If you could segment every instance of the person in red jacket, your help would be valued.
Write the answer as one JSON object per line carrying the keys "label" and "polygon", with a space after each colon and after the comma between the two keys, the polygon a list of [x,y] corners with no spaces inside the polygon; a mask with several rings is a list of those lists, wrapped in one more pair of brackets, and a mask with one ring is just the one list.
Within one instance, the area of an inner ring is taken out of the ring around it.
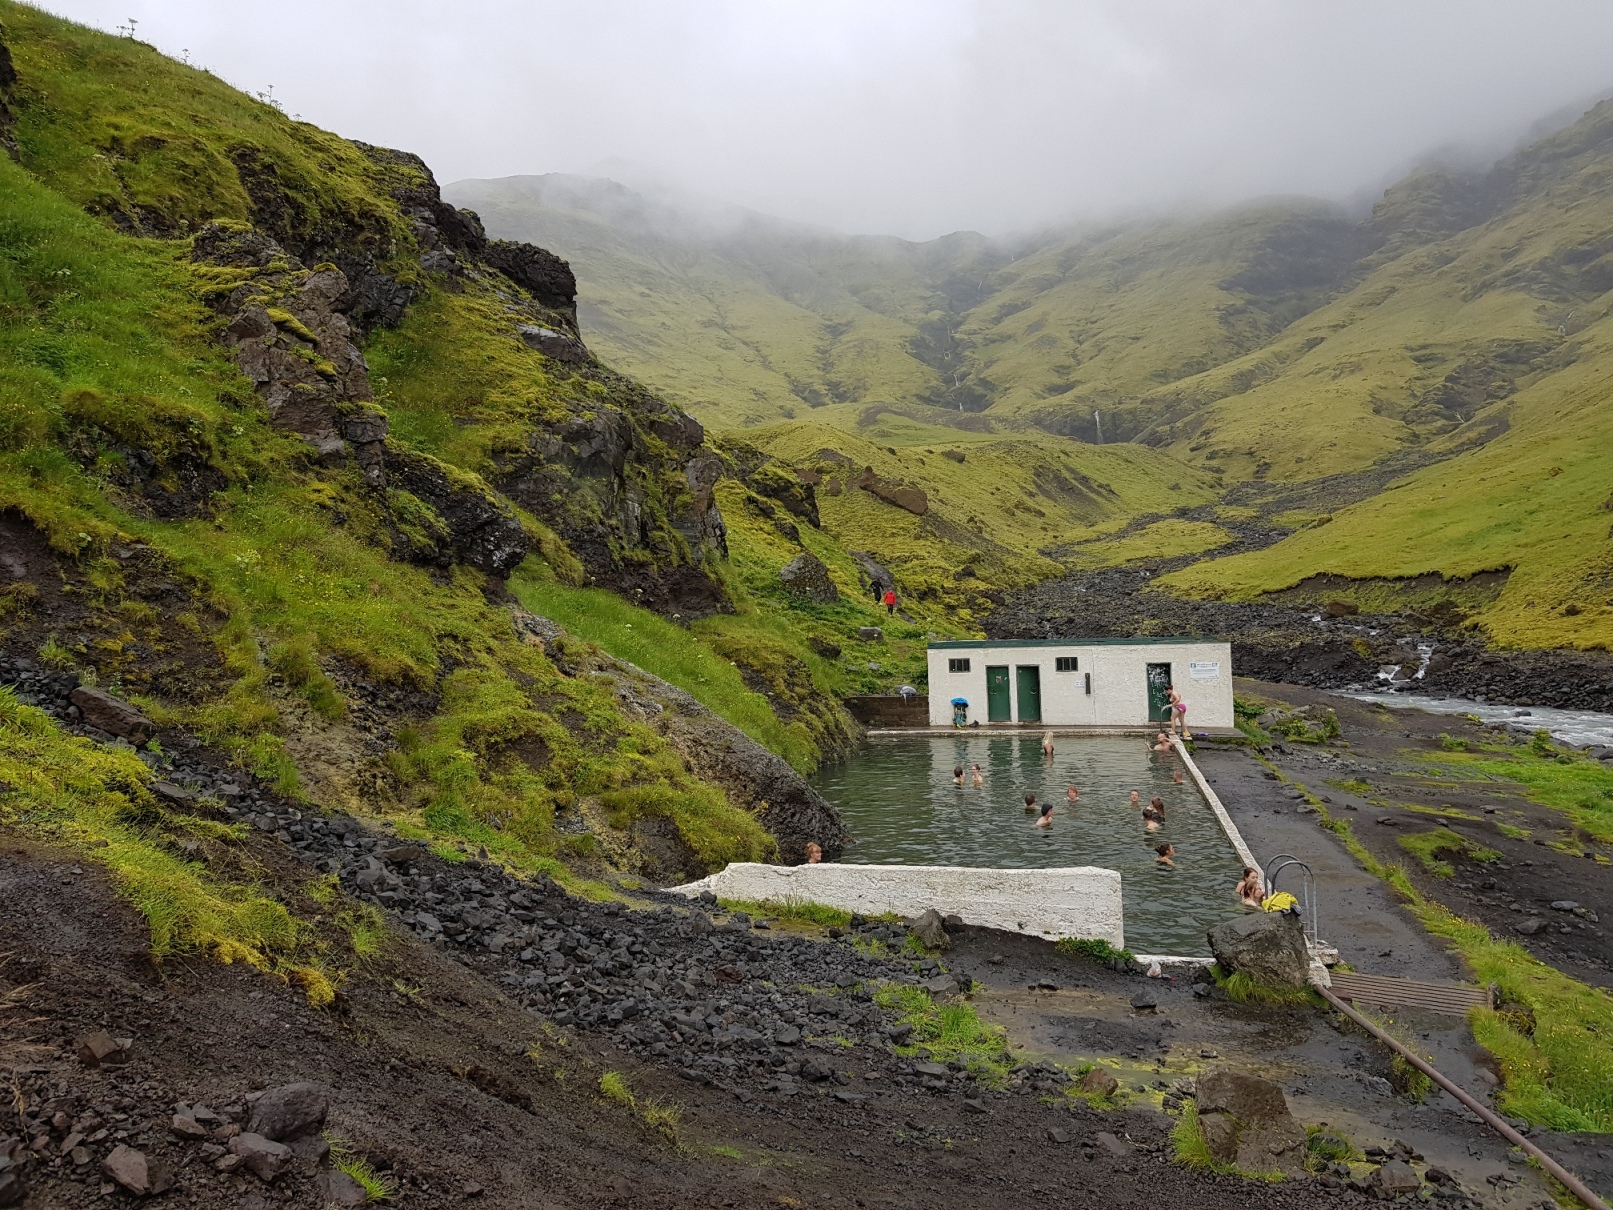
{"label": "person in red jacket", "polygon": [[883,597],[883,603],[887,609],[888,616],[893,615],[897,604],[897,598],[894,588],[887,588]]}

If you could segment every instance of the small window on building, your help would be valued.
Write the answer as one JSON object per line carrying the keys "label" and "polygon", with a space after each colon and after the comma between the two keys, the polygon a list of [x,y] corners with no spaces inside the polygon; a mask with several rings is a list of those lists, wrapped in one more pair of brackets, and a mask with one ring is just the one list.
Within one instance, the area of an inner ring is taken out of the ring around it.
{"label": "small window on building", "polygon": [[971,669],[971,662],[969,658],[952,658],[948,660],[950,673],[968,673]]}
{"label": "small window on building", "polygon": [[1078,658],[1071,656],[1061,656],[1055,658],[1055,670],[1058,672],[1073,672],[1078,671]]}

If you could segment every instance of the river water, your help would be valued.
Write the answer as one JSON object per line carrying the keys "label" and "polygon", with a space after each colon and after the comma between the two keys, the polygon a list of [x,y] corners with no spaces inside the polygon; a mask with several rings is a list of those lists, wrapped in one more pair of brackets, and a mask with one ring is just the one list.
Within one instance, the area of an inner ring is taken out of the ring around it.
{"label": "river water", "polygon": [[1353,692],[1342,694],[1358,700],[1377,702],[1396,708],[1415,708],[1443,714],[1472,714],[1488,724],[1508,724],[1528,730],[1545,729],[1560,743],[1576,746],[1600,745],[1613,746],[1613,714],[1542,707],[1527,709],[1512,706],[1477,702],[1470,699],[1433,697],[1403,693],[1372,693]]}
{"label": "river water", "polygon": [[[1137,953],[1207,954],[1206,928],[1241,911],[1231,889],[1242,873],[1240,862],[1213,815],[1191,784],[1173,785],[1171,773],[1182,765],[1174,753],[1155,754],[1142,737],[1059,738],[1053,761],[1043,759],[1040,736],[875,736],[842,762],[823,766],[813,778],[817,789],[840,810],[854,839],[842,859],[852,864],[923,864],[1002,868],[1041,868],[1090,865],[1118,870],[1123,880],[1126,946]],[[1146,802],[1156,794],[1166,802],[1165,823],[1157,833],[1147,833],[1141,815],[1128,804],[1132,789]],[[1051,829],[1033,828],[1022,804],[1025,792],[1056,805]],[[953,785],[952,768],[980,764],[984,787]],[[1152,846],[1163,840],[1176,845],[1175,870],[1158,867]],[[1081,799],[1074,811],[1066,810],[1066,786],[1074,783]]]}

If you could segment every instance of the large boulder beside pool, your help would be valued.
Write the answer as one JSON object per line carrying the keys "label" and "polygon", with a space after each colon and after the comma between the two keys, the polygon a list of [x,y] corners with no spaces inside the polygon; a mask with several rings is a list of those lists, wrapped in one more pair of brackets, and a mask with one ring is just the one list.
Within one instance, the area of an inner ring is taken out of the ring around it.
{"label": "large boulder beside pool", "polygon": [[1294,912],[1258,912],[1240,916],[1217,925],[1207,933],[1208,943],[1217,962],[1226,973],[1243,973],[1258,983],[1291,987],[1306,987],[1310,962],[1301,918]]}

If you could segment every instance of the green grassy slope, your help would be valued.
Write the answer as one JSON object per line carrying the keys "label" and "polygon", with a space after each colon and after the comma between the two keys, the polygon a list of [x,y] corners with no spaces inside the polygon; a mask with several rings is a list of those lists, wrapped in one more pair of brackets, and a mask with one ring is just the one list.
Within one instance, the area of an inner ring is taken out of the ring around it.
{"label": "green grassy slope", "polygon": [[[1499,643],[1603,645],[1610,641],[1603,377],[1613,223],[1613,105],[1605,104],[1479,176],[1422,171],[1395,185],[1363,221],[1305,201],[1267,201],[1220,215],[1152,220],[1099,231],[1056,231],[1009,246],[963,236],[905,246],[818,234],[811,241],[758,221],[740,234],[673,228],[625,190],[631,223],[579,185],[561,209],[528,188],[480,183],[504,202],[498,221],[549,228],[563,247],[569,225],[607,234],[619,260],[601,259],[591,288],[618,344],[645,340],[621,266],[648,248],[669,290],[719,259],[732,300],[754,300],[745,356],[758,365],[786,343],[773,319],[786,297],[796,321],[823,324],[848,295],[907,335],[871,343],[865,388],[809,412],[773,389],[730,392],[725,379],[711,379],[703,413],[801,468],[826,448],[929,492],[935,519],[904,518],[860,493],[824,499],[826,527],[846,543],[912,567],[915,584],[939,592],[941,577],[969,561],[994,585],[1014,584],[1061,567],[1215,551],[1227,536],[1204,521],[1138,519],[1151,510],[1166,518],[1220,490],[1245,513],[1299,532],[1273,549],[1197,565],[1169,582],[1187,592],[1247,598],[1326,572],[1363,579],[1512,568],[1511,583],[1473,622]],[[682,375],[713,339],[699,312],[671,308],[634,364],[650,382]],[[1135,488],[1126,500],[1047,500],[1036,479],[1052,467]],[[1092,471],[1095,449],[1042,436],[1046,431],[1095,443],[1101,421],[1105,457],[1116,439],[1171,455],[1115,475]],[[968,447],[981,476],[920,451]],[[988,598],[948,597],[968,625]],[[1393,468],[1416,472],[1376,500]],[[1282,501],[1306,484],[1316,485],[1298,509]],[[914,358],[931,370],[925,383],[911,375]],[[730,330],[750,321],[731,309]]]}
{"label": "green grassy slope", "polygon": [[[584,406],[604,407],[637,389],[602,377],[584,382],[513,340],[504,311],[519,292],[507,281],[496,292],[427,275],[394,190],[414,181],[350,145],[129,39],[115,38],[0,0],[0,21],[20,79],[11,96],[20,164],[0,154],[0,524],[44,537],[58,573],[9,585],[0,596],[0,639],[11,653],[40,658],[136,696],[160,722],[188,726],[289,793],[308,792],[333,805],[387,810],[441,837],[470,840],[516,860],[557,868],[587,851],[553,827],[553,814],[588,798],[648,803],[671,818],[703,862],[764,855],[771,843],[753,817],[692,776],[657,733],[625,716],[608,684],[560,671],[545,649],[522,639],[490,578],[467,564],[424,566],[396,557],[394,497],[370,489],[354,463],[324,464],[298,436],[273,429],[265,406],[219,341],[221,321],[203,300],[247,277],[191,261],[188,233],[206,221],[260,219],[243,181],[265,171],[280,182],[281,229],[386,266],[423,291],[403,325],[371,346],[394,380],[378,397],[397,412],[396,448],[438,453],[452,482],[471,486],[493,452]],[[480,374],[448,392],[407,345],[416,322],[455,334]],[[379,753],[362,699],[414,703],[379,734],[396,745]],[[542,524],[525,522],[546,563],[575,578],[577,562]],[[648,513],[654,484],[634,482]],[[673,541],[646,517],[650,541]]]}

